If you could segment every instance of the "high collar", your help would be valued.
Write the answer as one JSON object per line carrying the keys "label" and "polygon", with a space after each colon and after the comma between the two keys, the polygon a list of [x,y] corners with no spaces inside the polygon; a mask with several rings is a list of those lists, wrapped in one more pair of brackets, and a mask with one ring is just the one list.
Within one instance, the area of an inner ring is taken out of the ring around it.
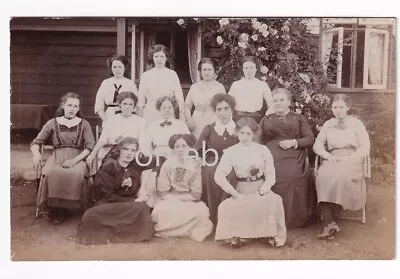
{"label": "high collar", "polygon": [[234,134],[236,126],[235,122],[233,120],[229,121],[226,125],[222,124],[221,122],[217,120],[215,123],[215,127],[214,128],[218,135],[222,136],[225,130],[226,129],[231,136]]}
{"label": "high collar", "polygon": [[275,112],[275,114],[277,114],[279,116],[287,116],[291,111],[292,110],[288,110],[288,111],[282,114]]}

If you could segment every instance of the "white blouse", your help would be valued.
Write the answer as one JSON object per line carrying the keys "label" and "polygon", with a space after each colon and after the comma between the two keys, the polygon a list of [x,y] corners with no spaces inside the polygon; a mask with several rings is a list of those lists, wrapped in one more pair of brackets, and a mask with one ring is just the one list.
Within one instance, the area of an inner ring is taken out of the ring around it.
{"label": "white blouse", "polygon": [[191,86],[185,101],[185,106],[191,109],[194,105],[196,110],[200,110],[203,111],[208,110],[212,110],[211,105],[211,101],[213,97],[217,94],[221,93],[226,94],[226,91],[223,85],[217,81],[213,81],[210,85],[210,87],[206,87],[205,83],[202,81],[196,83]]}
{"label": "white blouse", "polygon": [[[347,116],[344,120],[345,129],[338,129],[338,121],[335,117],[325,122],[320,131],[315,141],[313,149],[319,155],[323,156],[328,151],[329,152],[334,149],[345,148],[351,147],[356,149],[355,153],[352,155],[359,158],[366,156],[370,153],[370,141],[368,133],[362,121],[352,116]],[[327,145],[328,150],[325,149]]]}
{"label": "white blouse", "polygon": [[139,140],[139,147],[145,143],[143,143],[145,132],[145,123],[144,119],[133,114],[133,115],[129,117],[125,117],[118,113],[117,115],[106,122],[100,137],[99,141],[105,142],[107,144],[111,144],[113,145],[119,142],[122,138],[127,137],[133,137]]}
{"label": "white blouse", "polygon": [[[263,175],[265,176],[265,180],[269,186],[273,186],[275,183],[275,171],[273,158],[271,152],[266,146],[253,142],[249,146],[245,146],[241,142],[224,150],[221,160],[216,170],[214,178],[217,184],[220,185],[225,191],[228,182],[226,178],[233,168],[237,178],[250,178],[256,176],[253,178],[259,178]],[[251,170],[258,170],[256,175],[251,174]]]}
{"label": "white blouse", "polygon": [[103,80],[97,92],[94,110],[97,115],[99,110],[104,110],[106,105],[114,104],[113,103],[115,89],[114,83],[117,87],[121,86],[118,93],[125,91],[129,91],[138,96],[137,88],[134,82],[129,79],[124,77],[120,79],[116,79],[115,77],[110,77],[110,78]]}
{"label": "white blouse", "polygon": [[144,150],[151,152],[157,156],[163,156],[168,157],[170,152],[168,144],[170,137],[175,134],[191,134],[185,122],[174,118],[170,118],[169,121],[172,123],[169,125],[161,125],[166,119],[159,119],[149,123],[145,131]]}
{"label": "white blouse", "polygon": [[175,71],[167,68],[159,69],[153,68],[145,72],[144,72],[141,78],[139,88],[139,97],[138,106],[144,107],[147,102],[155,103],[158,98],[165,96],[175,97],[177,102],[183,107],[184,100],[183,93],[178,76]]}
{"label": "white blouse", "polygon": [[255,112],[261,110],[263,103],[264,98],[268,106],[268,111],[272,111],[273,107],[273,103],[272,98],[271,91],[266,82],[264,82],[256,78],[251,79],[241,78],[243,79],[233,82],[228,94],[235,98],[236,102],[235,110],[245,112]]}

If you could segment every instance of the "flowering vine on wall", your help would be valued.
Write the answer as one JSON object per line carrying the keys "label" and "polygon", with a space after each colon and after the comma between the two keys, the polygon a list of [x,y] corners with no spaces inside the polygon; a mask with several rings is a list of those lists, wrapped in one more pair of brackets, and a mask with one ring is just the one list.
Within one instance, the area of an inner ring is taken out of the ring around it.
{"label": "flowering vine on wall", "polygon": [[223,53],[219,60],[217,72],[218,79],[228,90],[233,81],[240,79],[242,75],[242,60],[244,56],[255,56],[259,62],[257,77],[267,82],[270,88],[283,87],[289,89],[293,94],[293,110],[306,116],[316,133],[321,125],[331,116],[330,107],[330,100],[325,91],[328,82],[318,55],[318,39],[309,33],[304,18],[181,18],[176,21],[183,29],[190,23],[196,23],[203,24],[203,36],[207,47],[218,47],[222,49]]}

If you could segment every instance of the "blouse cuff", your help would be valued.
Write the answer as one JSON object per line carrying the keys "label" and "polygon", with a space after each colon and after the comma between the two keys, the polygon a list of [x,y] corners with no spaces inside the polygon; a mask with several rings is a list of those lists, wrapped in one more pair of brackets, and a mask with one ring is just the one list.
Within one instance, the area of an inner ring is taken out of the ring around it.
{"label": "blouse cuff", "polygon": [[298,141],[295,139],[293,139],[294,143],[294,149],[297,149],[298,147]]}
{"label": "blouse cuff", "polygon": [[37,145],[40,147],[40,146],[44,144],[44,142],[36,139],[34,140],[33,140],[31,144],[30,145],[30,146]]}

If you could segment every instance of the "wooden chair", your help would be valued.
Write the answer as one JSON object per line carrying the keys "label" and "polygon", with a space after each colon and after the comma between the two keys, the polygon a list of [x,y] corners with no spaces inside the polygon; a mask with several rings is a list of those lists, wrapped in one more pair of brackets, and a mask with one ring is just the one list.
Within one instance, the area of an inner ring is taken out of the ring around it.
{"label": "wooden chair", "polygon": [[[366,203],[365,205],[361,211],[361,212],[360,216],[355,216],[354,212],[359,212],[357,211],[344,210],[341,215],[340,218],[344,219],[353,220],[357,220],[361,221],[361,223],[365,224],[366,222]],[[364,177],[367,178],[371,178],[371,162],[370,157],[369,155],[364,158]],[[314,176],[316,177],[317,176],[318,168],[322,163],[322,158],[316,154],[315,161]]]}
{"label": "wooden chair", "polygon": [[[38,192],[41,180],[42,174],[42,170],[46,162],[46,159],[48,158],[44,158],[45,152],[45,151],[49,151],[54,150],[54,147],[52,145],[48,145],[42,144],[40,147],[41,160],[39,165],[37,169],[36,170],[36,195]],[[36,210],[35,217],[38,218],[39,218],[39,211],[37,207]]]}

